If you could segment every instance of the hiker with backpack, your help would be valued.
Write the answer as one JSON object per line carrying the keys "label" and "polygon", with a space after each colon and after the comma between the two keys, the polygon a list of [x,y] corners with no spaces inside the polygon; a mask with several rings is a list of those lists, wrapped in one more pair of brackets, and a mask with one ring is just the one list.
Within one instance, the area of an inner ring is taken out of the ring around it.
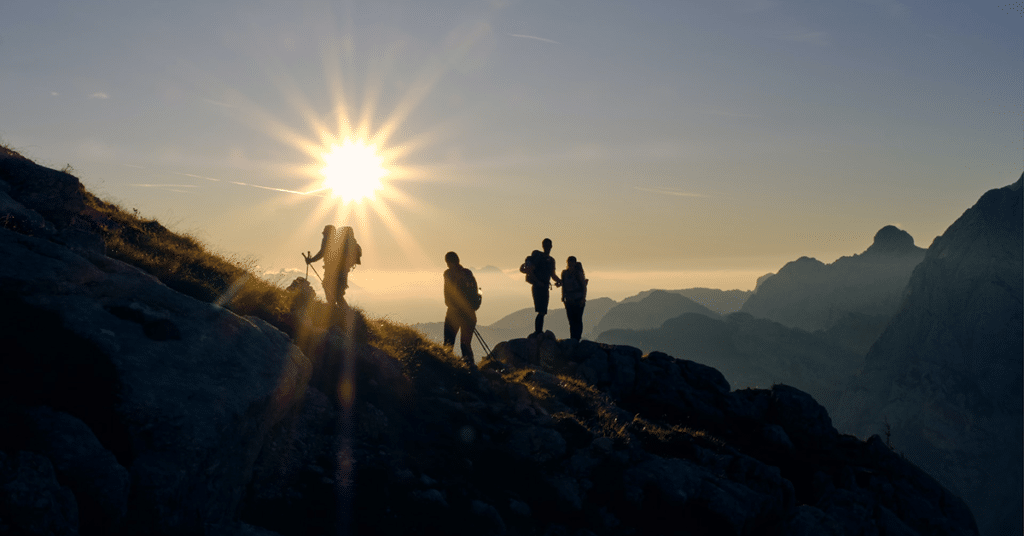
{"label": "hiker with backpack", "polygon": [[322,282],[328,306],[343,305],[345,291],[348,287],[347,280],[348,274],[356,265],[361,264],[361,246],[356,242],[352,227],[344,226],[339,229],[332,225],[326,225],[322,233],[323,237],[320,250],[314,256],[304,255],[307,265],[324,258],[324,275]]}
{"label": "hiker with backpack", "polygon": [[456,333],[461,331],[460,338],[460,347],[463,358],[472,370],[476,367],[472,350],[472,338],[476,328],[477,319],[475,311],[479,309],[482,299],[477,283],[472,271],[462,266],[458,256],[455,252],[451,251],[445,255],[445,261],[448,267],[443,274],[444,284],[444,298],[447,309],[444,322],[443,335],[443,344],[448,347],[454,347]]}
{"label": "hiker with backpack", "polygon": [[562,301],[564,304],[570,329],[570,339],[581,340],[583,325],[582,318],[585,306],[588,279],[586,279],[582,264],[578,262],[574,255],[567,258],[567,268],[561,272]]}
{"label": "hiker with backpack", "polygon": [[537,313],[535,321],[535,333],[542,333],[544,318],[547,312],[550,296],[550,280],[554,279],[556,287],[561,286],[561,280],[555,272],[556,268],[554,259],[550,255],[552,241],[546,237],[542,242],[543,252],[534,250],[521,266],[520,271],[526,275],[526,281],[531,284],[532,295]]}

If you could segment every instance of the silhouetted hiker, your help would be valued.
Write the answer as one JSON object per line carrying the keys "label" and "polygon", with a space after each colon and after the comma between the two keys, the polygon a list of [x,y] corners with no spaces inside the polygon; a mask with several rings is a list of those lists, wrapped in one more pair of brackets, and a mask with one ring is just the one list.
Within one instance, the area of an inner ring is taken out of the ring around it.
{"label": "silhouetted hiker", "polygon": [[567,260],[567,268],[561,272],[562,301],[564,304],[570,329],[570,338],[578,340],[582,337],[582,318],[585,306],[588,279],[586,279],[582,264],[577,261],[576,257],[570,256]]}
{"label": "silhouetted hiker", "polygon": [[461,265],[457,254],[452,251],[445,254],[445,261],[448,267],[443,274],[444,282],[444,298],[447,309],[444,322],[443,335],[443,345],[450,347],[454,346],[456,332],[461,331],[460,340],[460,346],[463,358],[472,370],[475,366],[471,344],[477,321],[475,311],[480,307],[482,299],[473,272]]}
{"label": "silhouetted hiker", "polygon": [[555,286],[561,286],[561,281],[555,272],[556,268],[554,259],[549,255],[552,247],[551,239],[545,238],[542,242],[543,252],[534,250],[521,266],[520,271],[526,275],[526,281],[532,285],[532,294],[537,314],[535,321],[535,333],[543,333],[544,316],[546,315],[550,297],[550,279],[555,279]]}
{"label": "silhouetted hiker", "polygon": [[353,229],[347,226],[337,229],[332,225],[326,225],[323,231],[323,237],[320,251],[312,257],[306,256],[306,263],[308,264],[324,258],[324,276],[322,282],[328,305],[341,305],[344,301],[345,291],[348,287],[347,281],[348,273],[356,265],[361,263],[361,248],[355,239]]}

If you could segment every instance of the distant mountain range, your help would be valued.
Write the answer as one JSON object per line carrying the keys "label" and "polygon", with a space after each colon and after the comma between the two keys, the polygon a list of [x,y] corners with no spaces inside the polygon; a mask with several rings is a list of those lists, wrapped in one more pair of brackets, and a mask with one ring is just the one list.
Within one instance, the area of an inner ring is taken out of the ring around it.
{"label": "distant mountain range", "polygon": [[[584,313],[584,339],[596,340],[601,332],[611,329],[645,328],[658,326],[667,319],[689,311],[717,318],[722,314],[737,311],[751,291],[736,290],[724,291],[716,289],[693,288],[669,291],[654,289],[642,292],[618,302],[606,297],[588,299]],[[478,325],[478,330],[483,338],[489,343],[523,337],[533,332],[536,313],[532,307],[518,310],[489,325]],[[568,337],[569,331],[567,318],[561,304],[553,301],[545,320],[544,331],[550,331],[561,337]],[[443,322],[416,323],[412,326],[430,338],[437,341],[442,341]]]}
{"label": "distant mountain range", "polygon": [[[477,330],[486,343],[492,346],[498,342],[524,337],[533,332],[536,313],[532,307],[518,310],[489,325],[478,325]],[[609,310],[616,306],[616,302],[608,298],[599,298],[588,300],[584,312],[584,326],[592,325],[599,321]],[[567,339],[569,332],[568,320],[564,308],[560,307],[556,309],[550,309],[545,318],[545,331],[552,331]],[[435,342],[443,342],[443,322],[415,323],[413,327]],[[483,357],[482,349],[474,341],[474,352]]]}
{"label": "distant mountain range", "polygon": [[726,315],[738,311],[753,292],[741,290],[724,290],[705,288],[691,288],[687,289],[661,291],[654,289],[641,292],[636,295],[625,298],[620,303],[631,303],[641,301],[654,292],[666,292],[681,295],[699,304],[720,315]]}
{"label": "distant mountain range", "polygon": [[914,268],[924,257],[925,250],[914,245],[914,240],[908,233],[893,226],[885,226],[876,233],[873,243],[863,253],[841,258],[830,264],[825,264],[813,258],[802,257],[785,265],[775,274],[761,281],[755,293],[744,302],[741,310],[757,317],[766,318],[788,326],[814,331],[831,327],[848,313],[871,315],[892,315],[898,310],[904,289]]}
{"label": "distant mountain range", "polygon": [[597,335],[612,329],[644,329],[660,325],[668,319],[672,318],[685,313],[694,313],[713,318],[720,318],[719,314],[681,294],[659,290],[653,290],[638,301],[623,302],[610,309],[591,331],[591,335]]}

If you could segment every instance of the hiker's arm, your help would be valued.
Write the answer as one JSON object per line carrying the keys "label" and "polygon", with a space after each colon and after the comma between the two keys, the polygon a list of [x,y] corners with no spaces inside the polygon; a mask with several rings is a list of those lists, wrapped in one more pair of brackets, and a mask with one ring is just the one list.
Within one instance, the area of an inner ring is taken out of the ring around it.
{"label": "hiker's arm", "polygon": [[319,260],[323,257],[328,239],[329,238],[325,237],[322,242],[320,250],[317,254],[312,257],[309,257],[307,263],[311,263]]}
{"label": "hiker's arm", "polygon": [[452,306],[451,294],[452,296],[452,287],[451,283],[449,279],[449,272],[446,270],[443,275],[443,281],[444,301],[447,308]]}

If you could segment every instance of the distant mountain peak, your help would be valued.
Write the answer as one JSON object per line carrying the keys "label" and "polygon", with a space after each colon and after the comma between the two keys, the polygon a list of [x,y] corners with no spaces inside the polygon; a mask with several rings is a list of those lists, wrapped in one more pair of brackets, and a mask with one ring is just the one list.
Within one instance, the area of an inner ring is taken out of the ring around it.
{"label": "distant mountain peak", "polygon": [[907,232],[892,225],[887,225],[878,231],[874,237],[873,243],[864,253],[904,254],[923,251],[922,248],[916,247],[912,236]]}

